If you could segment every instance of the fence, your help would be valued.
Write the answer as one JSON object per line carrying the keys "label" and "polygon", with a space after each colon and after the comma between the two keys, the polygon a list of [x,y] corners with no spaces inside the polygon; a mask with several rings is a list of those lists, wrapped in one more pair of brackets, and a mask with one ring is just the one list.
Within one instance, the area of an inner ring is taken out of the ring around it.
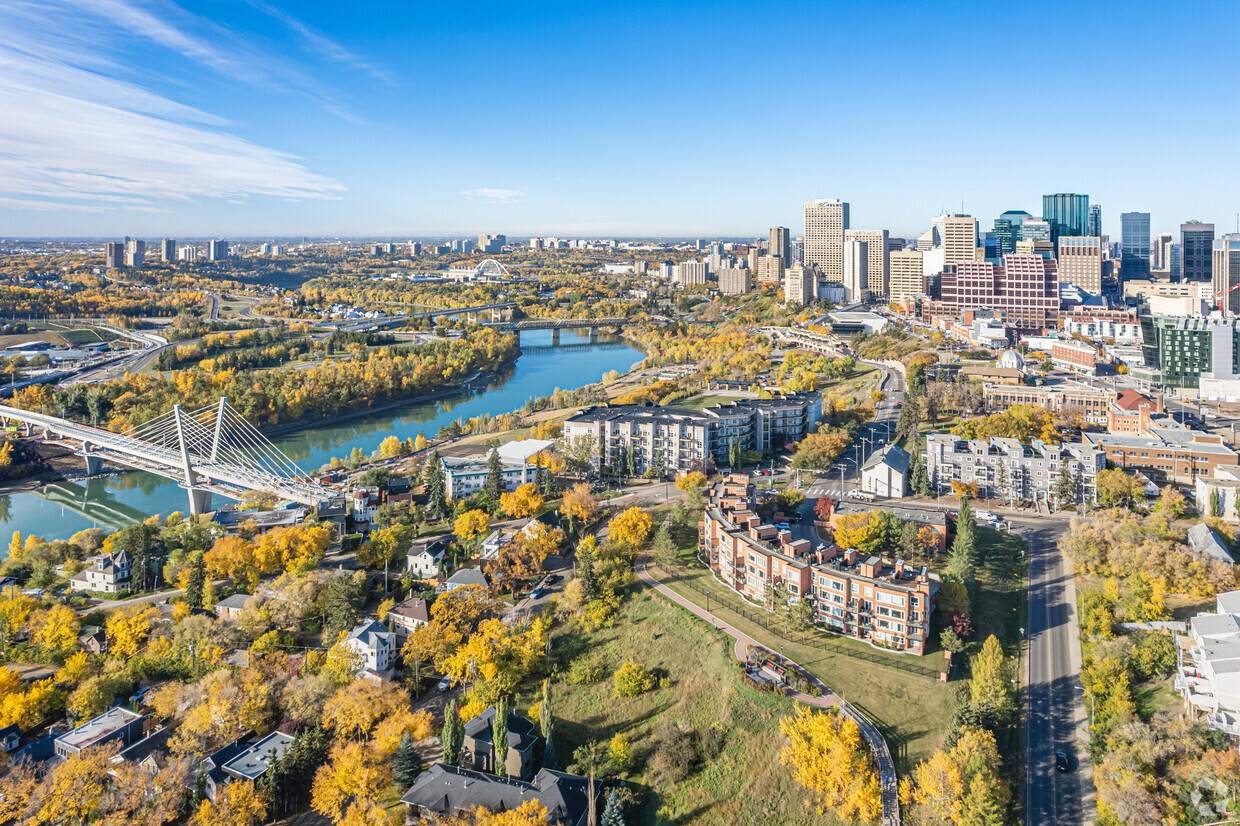
{"label": "fence", "polygon": [[[945,680],[942,672],[911,662],[901,662],[899,658],[863,649],[842,649],[819,629],[799,635],[787,632],[775,626],[765,626],[769,632],[784,640],[831,653],[854,658],[936,680]],[[714,605],[709,606],[710,610],[728,610],[761,626],[771,618],[771,613],[763,609],[751,608],[744,605],[735,605],[721,601]],[[691,581],[682,580],[679,584],[708,597],[711,593]]]}

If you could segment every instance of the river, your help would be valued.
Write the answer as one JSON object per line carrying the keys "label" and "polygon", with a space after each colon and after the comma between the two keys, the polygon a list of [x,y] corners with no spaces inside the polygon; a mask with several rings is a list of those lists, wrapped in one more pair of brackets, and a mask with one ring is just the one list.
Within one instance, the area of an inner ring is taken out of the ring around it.
{"label": "river", "polygon": [[[324,422],[305,430],[284,434],[272,441],[306,471],[314,471],[335,456],[345,458],[355,446],[370,454],[386,436],[395,435],[404,441],[423,431],[428,438],[456,418],[465,419],[486,413],[496,415],[521,408],[528,399],[551,394],[556,388],[573,389],[599,380],[602,375],[613,369],[624,373],[644,356],[619,338],[601,335],[592,340],[587,331],[562,330],[559,342],[553,342],[552,331],[521,332],[522,355],[511,368],[471,389],[432,401],[411,400],[408,404],[333,424]],[[187,495],[175,482],[148,472],[128,472],[78,483],[62,482],[47,486],[41,491],[0,496],[0,521],[6,530],[64,540],[83,528],[98,527],[111,531],[153,515],[188,510]],[[216,505],[229,500],[215,495]]]}

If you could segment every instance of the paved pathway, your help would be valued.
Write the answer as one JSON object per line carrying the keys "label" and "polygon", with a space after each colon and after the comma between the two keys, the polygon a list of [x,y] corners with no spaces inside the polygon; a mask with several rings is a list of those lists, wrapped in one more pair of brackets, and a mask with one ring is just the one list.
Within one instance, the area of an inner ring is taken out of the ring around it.
{"label": "paved pathway", "polygon": [[[896,796],[897,780],[889,749],[883,736],[871,722],[838,697],[833,691],[808,671],[785,657],[784,662],[797,666],[822,693],[821,697],[813,697],[790,689],[786,696],[800,702],[819,707],[838,707],[845,715],[854,720],[874,752],[882,780],[883,826],[899,826],[901,820]],[[636,573],[642,581],[673,602],[700,618],[709,621],[735,639],[734,654],[742,663],[747,662],[747,652],[751,646],[775,657],[773,652],[740,631],[665,585],[649,572],[647,565],[648,553],[644,553],[636,562]]]}

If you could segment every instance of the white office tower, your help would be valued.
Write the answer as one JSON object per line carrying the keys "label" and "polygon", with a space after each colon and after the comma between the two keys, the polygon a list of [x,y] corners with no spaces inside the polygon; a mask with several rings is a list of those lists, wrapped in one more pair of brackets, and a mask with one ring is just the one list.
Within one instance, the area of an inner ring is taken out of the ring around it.
{"label": "white office tower", "polygon": [[815,302],[817,298],[817,276],[812,268],[796,264],[786,269],[783,280],[784,296],[785,303],[795,303],[807,306]]}
{"label": "white office tower", "polygon": [[126,266],[132,268],[141,268],[144,264],[144,260],[146,245],[145,241],[134,239],[129,239],[126,244],[125,259]]}
{"label": "white office tower", "polygon": [[854,303],[864,301],[868,293],[869,243],[863,240],[851,238],[845,241],[843,251],[843,263],[844,267],[843,282],[846,303]]}
{"label": "white office tower", "polygon": [[867,246],[868,261],[867,268],[867,281],[861,286],[876,297],[888,295],[890,242],[888,230],[866,229],[848,229],[845,234],[845,241],[854,240],[864,242]]}
{"label": "white office tower", "polygon": [[843,249],[846,231],[849,227],[849,204],[835,199],[820,199],[804,204],[805,224],[804,265],[816,267],[826,281],[839,283],[843,281]]}

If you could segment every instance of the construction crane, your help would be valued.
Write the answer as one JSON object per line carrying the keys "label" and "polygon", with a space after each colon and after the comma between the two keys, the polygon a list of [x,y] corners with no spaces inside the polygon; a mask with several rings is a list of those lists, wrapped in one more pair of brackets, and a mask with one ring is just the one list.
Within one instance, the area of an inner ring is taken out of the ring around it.
{"label": "construction crane", "polygon": [[1214,294],[1213,298],[1218,301],[1218,309],[1222,312],[1226,312],[1221,299],[1237,289],[1240,289],[1240,283],[1239,283]]}

